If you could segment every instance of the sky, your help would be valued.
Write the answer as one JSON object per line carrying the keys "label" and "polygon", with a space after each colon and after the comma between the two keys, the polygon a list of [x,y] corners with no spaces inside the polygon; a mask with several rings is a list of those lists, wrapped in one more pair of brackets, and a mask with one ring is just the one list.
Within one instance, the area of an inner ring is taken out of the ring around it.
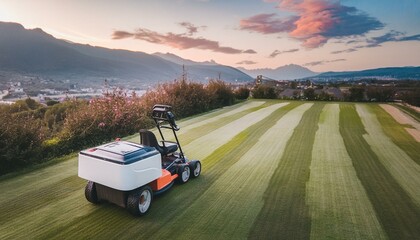
{"label": "sky", "polygon": [[420,66],[420,0],[229,0],[121,0],[117,1],[105,0],[0,0],[0,21],[21,23],[27,29],[40,28],[55,37],[79,43],[116,49],[124,49],[149,53],[172,53],[184,58],[200,62],[213,60],[220,64],[250,69],[263,68],[275,68],[289,64],[297,64],[318,72],[359,70],[383,67],[400,66]]}

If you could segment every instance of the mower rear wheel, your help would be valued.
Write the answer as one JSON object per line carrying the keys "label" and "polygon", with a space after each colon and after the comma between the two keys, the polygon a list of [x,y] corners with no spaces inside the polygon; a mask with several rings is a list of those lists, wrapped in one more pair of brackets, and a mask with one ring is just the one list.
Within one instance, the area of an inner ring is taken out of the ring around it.
{"label": "mower rear wheel", "polygon": [[141,216],[146,214],[150,208],[153,197],[153,193],[151,188],[147,185],[140,188],[129,193],[127,200],[127,208],[130,213],[136,216]]}
{"label": "mower rear wheel", "polygon": [[94,182],[90,181],[89,180],[85,188],[85,196],[88,201],[94,204],[98,204],[99,202],[97,195],[96,188],[96,186]]}
{"label": "mower rear wheel", "polygon": [[182,184],[187,182],[189,180],[191,173],[190,167],[189,166],[185,164],[180,164],[182,165],[179,165],[177,173],[178,173],[177,183],[182,183]]}
{"label": "mower rear wheel", "polygon": [[201,173],[201,162],[198,160],[193,160],[195,161],[191,161],[189,165],[192,173],[191,175],[193,178],[197,178]]}

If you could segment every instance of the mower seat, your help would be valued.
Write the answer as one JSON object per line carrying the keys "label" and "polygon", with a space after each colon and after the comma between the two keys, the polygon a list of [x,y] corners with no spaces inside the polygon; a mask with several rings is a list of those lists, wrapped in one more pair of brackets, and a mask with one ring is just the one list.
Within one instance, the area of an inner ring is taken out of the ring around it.
{"label": "mower seat", "polygon": [[162,156],[167,155],[171,153],[173,153],[178,150],[178,146],[176,143],[167,141],[161,141],[163,142],[163,146],[161,146],[158,142],[156,137],[153,132],[146,130],[142,129],[141,131],[140,129],[140,143],[145,146],[155,147],[162,155]]}

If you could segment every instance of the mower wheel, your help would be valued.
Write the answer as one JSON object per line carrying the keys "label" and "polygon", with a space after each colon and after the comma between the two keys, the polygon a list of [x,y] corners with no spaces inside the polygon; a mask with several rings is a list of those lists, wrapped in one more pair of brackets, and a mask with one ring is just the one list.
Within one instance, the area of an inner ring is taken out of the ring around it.
{"label": "mower wheel", "polygon": [[198,178],[196,177],[200,176],[201,172],[201,162],[198,160],[194,160],[189,163],[190,170],[191,168],[192,175],[190,175],[194,178]]}
{"label": "mower wheel", "polygon": [[146,214],[150,208],[153,197],[153,193],[151,188],[147,185],[146,185],[129,193],[127,200],[127,208],[130,213],[136,216],[141,216]]}
{"label": "mower wheel", "polygon": [[189,180],[191,173],[190,167],[188,165],[184,164],[180,164],[178,167],[177,175],[178,174],[177,182],[182,184],[187,182]]}
{"label": "mower wheel", "polygon": [[90,181],[89,180],[85,188],[85,196],[88,201],[94,204],[98,204],[99,202],[97,195],[96,188],[96,186],[94,182]]}

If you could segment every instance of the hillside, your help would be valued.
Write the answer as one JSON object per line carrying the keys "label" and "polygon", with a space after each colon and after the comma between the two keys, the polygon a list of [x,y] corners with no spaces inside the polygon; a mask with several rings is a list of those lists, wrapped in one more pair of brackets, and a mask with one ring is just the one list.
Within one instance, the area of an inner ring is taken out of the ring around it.
{"label": "hillside", "polygon": [[416,79],[416,80],[420,79],[420,67],[390,67],[384,68],[371,69],[359,71],[353,71],[331,72],[326,72],[312,77],[313,79],[322,80],[336,79],[339,80],[348,79],[346,80],[365,78],[394,79],[398,80],[399,79]]}
{"label": "hillside", "polygon": [[317,73],[312,71],[307,68],[295,64],[291,64],[283,66],[273,69],[268,68],[254,69],[250,70],[243,68],[238,68],[251,76],[255,77],[258,75],[263,75],[263,76],[277,80],[292,80],[297,79],[314,76],[318,74]]}
{"label": "hillside", "polygon": [[[0,67],[3,75],[23,75],[38,76],[44,78],[50,78],[54,80],[66,80],[72,83],[89,86],[102,84],[105,78],[113,80],[117,84],[140,87],[146,85],[152,85],[158,82],[172,81],[182,75],[182,64],[167,60],[161,57],[141,52],[135,52],[124,50],[109,49],[74,43],[64,40],[57,39],[40,29],[25,29],[21,24],[0,22]],[[186,68],[191,80],[204,82],[211,78],[217,78],[220,72],[224,81],[249,81],[253,79],[244,73],[233,68],[216,64],[204,64],[197,63]],[[6,81],[4,76],[0,81]]]}

